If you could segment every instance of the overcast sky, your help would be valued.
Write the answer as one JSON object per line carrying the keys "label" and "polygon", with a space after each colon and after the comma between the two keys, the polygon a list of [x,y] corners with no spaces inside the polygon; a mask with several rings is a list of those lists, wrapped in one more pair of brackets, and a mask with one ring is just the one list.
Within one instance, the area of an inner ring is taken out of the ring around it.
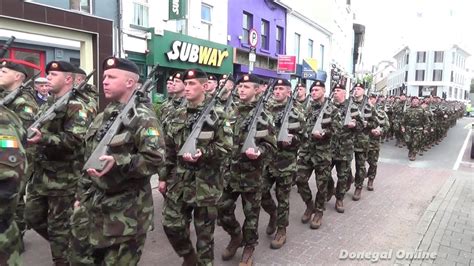
{"label": "overcast sky", "polygon": [[445,49],[456,44],[473,55],[468,61],[469,68],[474,69],[474,34],[473,30],[474,24],[474,1],[470,0],[353,0],[352,4],[356,17],[356,22],[366,26],[364,60],[368,66],[393,57],[396,51],[407,45],[414,48],[418,46],[430,49]]}

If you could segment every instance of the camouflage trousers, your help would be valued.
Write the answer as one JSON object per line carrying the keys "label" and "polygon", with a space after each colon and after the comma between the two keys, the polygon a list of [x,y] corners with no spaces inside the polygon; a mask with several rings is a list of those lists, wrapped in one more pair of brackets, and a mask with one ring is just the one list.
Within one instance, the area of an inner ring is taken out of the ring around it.
{"label": "camouflage trousers", "polygon": [[10,222],[12,223],[4,222],[7,224],[0,224],[0,265],[12,265],[14,266],[21,265],[20,248],[20,233],[15,221]]}
{"label": "camouflage trousers", "polygon": [[[277,170],[270,168],[266,173],[263,179],[262,201],[261,204],[262,208],[269,214],[277,213],[277,227],[283,228],[289,226],[289,200],[293,179],[295,173],[294,169],[288,169],[294,171],[289,171],[281,172]],[[278,205],[278,207],[275,203],[272,197],[271,193],[271,189],[275,183],[275,194]]]}
{"label": "camouflage trousers", "polygon": [[[231,235],[239,235],[243,230],[243,239],[242,243],[246,246],[256,246],[258,243],[258,225],[262,194],[261,191],[239,192],[234,191],[229,187],[227,187],[224,192],[221,198],[218,210],[218,218],[224,230]],[[242,203],[245,219],[242,229],[235,216],[236,202],[239,196],[241,196]]]}
{"label": "camouflage trousers", "polygon": [[206,265],[213,264],[214,258],[214,238],[215,222],[217,218],[217,206],[205,206],[199,207],[194,204],[190,204],[180,200],[176,201],[166,197],[162,212],[162,224],[169,241],[176,253],[181,257],[194,251],[193,245],[190,238],[190,224],[193,217],[197,240],[196,243],[196,248],[199,265]]}
{"label": "camouflage trousers", "polygon": [[[350,166],[350,161],[344,160],[332,160],[331,166],[331,170],[335,167],[336,167],[337,179],[337,183],[335,191],[335,195],[337,199],[343,200],[345,195],[347,179],[351,173]],[[331,176],[328,182],[328,189],[333,188],[334,188],[334,181]]]}
{"label": "camouflage trousers", "polygon": [[25,232],[27,228],[27,224],[26,224],[24,216],[25,210],[25,200],[26,186],[26,182],[22,181],[20,186],[20,190],[18,192],[18,201],[17,206],[15,212],[15,220],[20,231],[20,236],[22,237]]}
{"label": "camouflage trousers", "polygon": [[373,148],[369,149],[368,153],[367,160],[369,167],[367,171],[367,177],[371,180],[375,179],[377,171],[377,167],[379,156],[380,151],[380,147],[376,148]]}
{"label": "camouflage trousers", "polygon": [[331,160],[325,156],[321,156],[317,154],[311,154],[307,153],[301,154],[298,156],[297,165],[297,176],[296,181],[298,192],[304,202],[308,204],[312,201],[312,192],[309,185],[309,179],[314,169],[315,174],[317,189],[317,193],[315,199],[315,206],[318,211],[325,211],[324,204],[326,201],[326,196],[328,192],[328,183],[331,178]]}
{"label": "camouflage trousers", "polygon": [[36,193],[33,187],[28,186],[25,213],[25,219],[28,225],[44,238],[49,241],[51,249],[53,261],[56,263],[68,263],[68,250],[70,238],[70,219],[73,212],[73,203],[75,199],[73,195],[59,196],[47,196]]}
{"label": "camouflage trousers", "polygon": [[419,152],[422,147],[423,129],[421,128],[411,127],[407,127],[406,130],[405,138],[407,145],[409,153],[410,154],[415,154],[415,155]]}
{"label": "camouflage trousers", "polygon": [[354,184],[356,188],[362,188],[365,177],[366,179],[367,173],[366,166],[365,164],[367,160],[368,156],[368,151],[369,150],[361,152],[357,151],[354,152],[355,157],[355,171]]}

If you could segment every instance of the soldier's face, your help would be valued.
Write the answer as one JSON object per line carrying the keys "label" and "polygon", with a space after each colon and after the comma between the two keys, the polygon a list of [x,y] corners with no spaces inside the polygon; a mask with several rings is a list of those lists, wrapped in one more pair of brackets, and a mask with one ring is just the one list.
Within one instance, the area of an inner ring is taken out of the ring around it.
{"label": "soldier's face", "polygon": [[207,90],[209,92],[214,92],[214,91],[217,87],[217,81],[215,80],[208,80],[207,85],[208,83],[206,91]]}
{"label": "soldier's face", "polygon": [[415,98],[411,100],[411,106],[416,107],[418,107],[420,104],[418,99],[416,98]]}
{"label": "soldier's face", "polygon": [[254,99],[258,92],[258,88],[259,86],[254,83],[250,82],[243,82],[240,84],[239,91],[239,97],[242,102],[250,102]]}
{"label": "soldier's face", "polygon": [[193,102],[201,98],[205,93],[207,89],[208,83],[206,82],[201,83],[198,79],[188,79],[184,81],[185,88],[184,89],[184,93],[185,97],[188,101]]}
{"label": "soldier's face", "polygon": [[400,96],[400,100],[403,101],[407,100],[406,99],[406,97],[407,96],[404,95]]}
{"label": "soldier's face", "polygon": [[355,87],[354,90],[354,97],[358,98],[363,96],[365,91],[362,87]]}
{"label": "soldier's face", "polygon": [[346,91],[344,90],[339,89],[335,89],[334,92],[334,98],[336,102],[340,103],[344,102],[345,98],[345,95]]}
{"label": "soldier's face", "polygon": [[325,92],[325,88],[320,86],[313,86],[311,90],[311,96],[314,101],[318,101],[322,99],[324,96]]}
{"label": "soldier's face", "polygon": [[301,99],[306,97],[306,88],[301,86],[297,88],[298,90],[298,96],[297,94],[298,98],[300,98]]}
{"label": "soldier's face", "polygon": [[180,93],[184,91],[185,87],[184,83],[181,79],[175,78],[174,80],[173,89],[174,93]]}
{"label": "soldier's face", "polygon": [[168,80],[166,85],[168,93],[174,93],[174,81],[172,80]]}
{"label": "soldier's face", "polygon": [[17,72],[8,68],[4,67],[0,69],[0,86],[5,87],[10,87],[15,81]]}
{"label": "soldier's face", "polygon": [[72,78],[71,74],[63,72],[57,71],[50,71],[47,76],[51,89],[50,91],[55,94],[61,91],[61,89],[67,85],[72,83]]}
{"label": "soldier's face", "polygon": [[137,75],[134,80],[130,72],[118,69],[108,69],[104,71],[103,82],[103,86],[104,94],[107,99],[117,100],[123,103],[131,93],[136,86],[136,81],[139,77]]}
{"label": "soldier's face", "polygon": [[86,76],[82,74],[76,74],[74,84],[78,85],[84,81]]}
{"label": "soldier's face", "polygon": [[278,102],[284,102],[290,95],[289,88],[286,86],[275,86],[273,92],[273,98]]}
{"label": "soldier's face", "polygon": [[369,102],[371,106],[374,106],[376,104],[377,100],[375,97],[369,97]]}

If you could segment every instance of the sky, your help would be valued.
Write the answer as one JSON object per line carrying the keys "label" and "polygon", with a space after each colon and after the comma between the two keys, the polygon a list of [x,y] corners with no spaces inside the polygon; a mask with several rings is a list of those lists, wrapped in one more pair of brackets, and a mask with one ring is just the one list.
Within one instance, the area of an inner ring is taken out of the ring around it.
{"label": "sky", "polygon": [[407,45],[414,48],[418,46],[430,49],[445,49],[456,44],[472,55],[466,62],[468,68],[474,69],[474,34],[473,30],[474,24],[474,1],[470,0],[353,0],[351,4],[355,13],[356,22],[365,26],[364,58],[365,66],[375,65],[381,61],[390,59],[403,47]]}

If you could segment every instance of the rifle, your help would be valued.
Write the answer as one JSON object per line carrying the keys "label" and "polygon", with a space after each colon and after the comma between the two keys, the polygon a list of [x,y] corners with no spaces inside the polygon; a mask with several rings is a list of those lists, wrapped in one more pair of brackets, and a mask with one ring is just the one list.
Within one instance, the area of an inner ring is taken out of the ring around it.
{"label": "rifle", "polygon": [[16,38],[13,36],[12,35],[2,47],[0,51],[0,58],[4,58],[5,54],[7,53],[8,49],[12,44]]}
{"label": "rifle", "polygon": [[84,171],[90,168],[102,171],[106,165],[106,161],[100,161],[99,158],[108,153],[108,147],[112,140],[124,140],[131,137],[130,134],[123,136],[118,135],[118,133],[122,127],[132,127],[136,124],[138,116],[137,115],[136,105],[144,98],[146,98],[148,93],[154,85],[153,78],[154,74],[157,72],[159,65],[157,64],[148,75],[146,80],[139,89],[135,90],[127,103],[120,112],[118,112],[110,118],[105,127],[100,130],[97,139],[100,141],[86,162],[83,167]]}
{"label": "rifle", "polygon": [[52,120],[57,114],[61,109],[62,111],[69,101],[77,92],[81,92],[85,87],[88,81],[93,75],[96,71],[94,69],[77,87],[73,87],[73,89],[61,97],[51,106],[44,112],[40,114],[42,115],[27,129],[27,138],[32,138],[36,133],[31,128],[36,128],[38,129],[47,122]]}
{"label": "rifle", "polygon": [[258,124],[267,125],[267,123],[261,118],[263,111],[264,107],[270,96],[272,92],[276,82],[274,79],[271,84],[259,99],[255,107],[255,111],[250,119],[250,122],[248,128],[248,132],[244,142],[241,149],[241,153],[245,153],[248,148],[258,149],[255,140],[258,137],[262,137],[268,135],[268,130],[258,131],[257,128]]}
{"label": "rifle", "polygon": [[197,143],[197,139],[200,137],[204,123],[208,124],[210,126],[214,126],[218,119],[218,115],[215,113],[214,109],[215,103],[216,105],[217,98],[222,92],[225,85],[231,74],[229,74],[222,85],[221,84],[210,100],[205,106],[196,122],[194,124],[191,132],[187,138],[185,142],[179,151],[177,155],[182,157],[185,153],[189,153],[193,155],[196,154],[197,149],[196,147]]}
{"label": "rifle", "polygon": [[293,129],[301,127],[299,122],[292,123],[289,123],[290,116],[292,118],[298,118],[298,116],[292,111],[293,109],[293,104],[294,100],[296,97],[298,92],[297,88],[298,84],[297,84],[293,92],[287,101],[283,114],[282,119],[282,121],[277,140],[279,142],[289,141],[289,129]]}
{"label": "rifle", "polygon": [[231,105],[234,91],[237,86],[238,85],[234,85],[234,86],[231,91],[226,101],[224,108],[224,111],[226,114]]}
{"label": "rifle", "polygon": [[349,96],[349,101],[347,105],[344,121],[344,126],[348,126],[349,124],[352,120],[351,106],[353,105],[353,96]]}
{"label": "rifle", "polygon": [[324,133],[323,132],[322,123],[324,114],[329,105],[329,104],[334,92],[334,90],[332,90],[328,98],[326,98],[324,103],[323,107],[322,107],[314,126],[313,125],[312,134],[316,134],[316,132]]}
{"label": "rifle", "polygon": [[6,106],[13,102],[22,91],[23,89],[28,87],[32,81],[34,81],[40,74],[40,72],[36,74],[31,78],[27,81],[23,82],[19,87],[12,91],[1,100],[0,101],[0,105]]}
{"label": "rifle", "polygon": [[408,99],[406,99],[404,103],[404,105],[402,109],[402,113],[405,113],[407,108]]}

